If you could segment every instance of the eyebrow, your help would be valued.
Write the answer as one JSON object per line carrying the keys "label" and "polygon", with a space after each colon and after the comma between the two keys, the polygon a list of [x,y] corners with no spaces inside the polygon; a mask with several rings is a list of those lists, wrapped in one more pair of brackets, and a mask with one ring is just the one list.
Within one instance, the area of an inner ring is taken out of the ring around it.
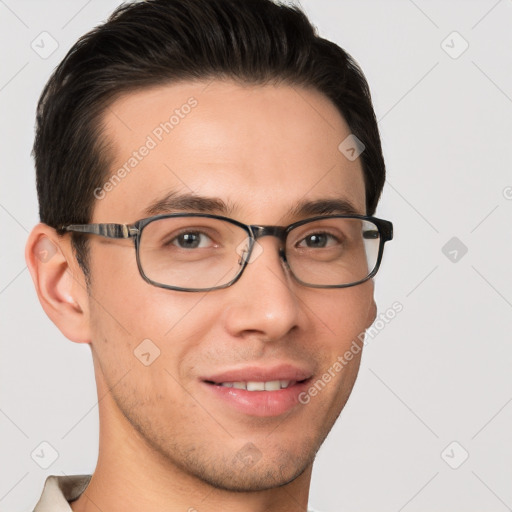
{"label": "eyebrow", "polygon": [[[217,214],[226,216],[230,216],[237,209],[235,203],[228,203],[221,199],[216,197],[210,197],[200,196],[193,194],[186,194],[175,192],[171,192],[152,202],[143,212],[149,216],[178,212],[191,212]],[[300,201],[287,212],[287,216],[296,218],[298,217],[302,218],[311,216],[332,215],[364,215],[349,200],[342,198],[324,198],[326,199],[306,200]]]}
{"label": "eyebrow", "polygon": [[184,194],[176,192],[170,192],[163,197],[152,202],[144,211],[149,216],[182,211],[204,213],[212,213],[221,214],[226,216],[232,213],[234,209],[233,205],[227,203],[220,198],[199,196],[192,194]]}
{"label": "eyebrow", "polygon": [[303,217],[321,215],[365,215],[359,211],[349,200],[341,198],[332,199],[328,199],[308,200],[301,201],[288,212],[292,216]]}

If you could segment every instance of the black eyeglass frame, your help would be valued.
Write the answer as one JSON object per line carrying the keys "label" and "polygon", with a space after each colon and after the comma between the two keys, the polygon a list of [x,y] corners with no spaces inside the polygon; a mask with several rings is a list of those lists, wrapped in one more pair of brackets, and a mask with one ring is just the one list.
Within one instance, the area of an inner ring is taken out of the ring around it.
{"label": "black eyeglass frame", "polygon": [[[356,215],[331,215],[317,216],[301,220],[286,226],[258,225],[246,225],[234,219],[213,214],[191,213],[169,213],[148,217],[129,224],[102,223],[98,224],[73,224],[61,227],[61,231],[85,234],[93,234],[112,239],[124,239],[133,238],[135,246],[137,265],[141,276],[147,283],[161,288],[179,291],[196,292],[206,292],[229,287],[238,281],[250,260],[255,241],[264,236],[275,236],[282,242],[279,251],[279,255],[293,277],[299,284],[313,288],[345,288],[355,286],[367,281],[375,276],[381,264],[385,243],[393,239],[393,224],[389,221],[370,216]],[[232,280],[225,284],[208,288],[187,288],[168,285],[154,281],[147,277],[141,265],[139,252],[141,236],[144,228],[149,224],[157,220],[175,217],[196,217],[216,219],[228,222],[241,228],[246,232],[250,241],[247,254],[243,256],[240,268],[237,274]],[[372,271],[364,278],[353,283],[338,285],[315,285],[304,282],[295,276],[288,263],[285,250],[287,237],[290,231],[299,226],[316,221],[332,218],[339,218],[356,219],[373,223],[379,230],[379,249],[376,263]]]}

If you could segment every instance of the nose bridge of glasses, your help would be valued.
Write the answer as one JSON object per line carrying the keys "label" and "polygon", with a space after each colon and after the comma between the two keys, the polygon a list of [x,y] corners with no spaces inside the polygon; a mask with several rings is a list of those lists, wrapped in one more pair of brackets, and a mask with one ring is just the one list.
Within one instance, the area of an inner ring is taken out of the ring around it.
{"label": "nose bridge of glasses", "polygon": [[287,260],[284,247],[286,239],[287,233],[287,228],[281,226],[259,225],[250,225],[246,227],[248,227],[251,234],[252,242],[251,240],[250,250],[251,254],[253,252],[256,241],[262,237],[269,236],[278,238],[279,242],[279,246],[278,251],[280,259],[287,265]]}
{"label": "nose bridge of glasses", "polygon": [[267,226],[251,225],[249,227],[251,231],[252,235],[255,240],[267,236],[271,236],[276,237],[282,242],[284,242],[286,237],[286,228],[279,226]]}
{"label": "nose bridge of glasses", "polygon": [[284,248],[286,238],[287,234],[287,228],[281,226],[259,225],[251,225],[247,227],[249,227],[252,237],[254,241],[266,236],[270,236],[278,238],[280,242],[280,246],[278,251],[281,259],[286,263],[286,256]]}

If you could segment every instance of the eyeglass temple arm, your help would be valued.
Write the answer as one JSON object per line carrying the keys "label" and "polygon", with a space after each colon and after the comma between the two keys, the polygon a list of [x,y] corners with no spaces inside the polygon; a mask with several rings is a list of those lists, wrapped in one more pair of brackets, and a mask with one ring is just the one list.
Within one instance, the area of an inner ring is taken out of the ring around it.
{"label": "eyeglass temple arm", "polygon": [[[109,224],[74,224],[62,227],[62,231],[92,234],[94,234],[108,238],[121,239],[125,239],[135,237],[139,233],[139,229],[132,225],[108,223]],[[265,236],[272,235],[283,239],[284,233],[284,228],[277,226],[255,226],[250,226],[255,239]],[[391,222],[379,220],[380,228],[383,232],[384,240],[388,241],[393,239],[393,226]],[[368,230],[362,235],[366,238],[373,238],[376,233],[372,230]]]}
{"label": "eyeglass temple arm", "polygon": [[62,227],[64,231],[80,233],[93,234],[108,238],[121,239],[125,239],[134,237],[138,234],[139,230],[133,226],[125,224],[75,224]]}
{"label": "eyeglass temple arm", "polygon": [[384,220],[379,219],[379,228],[382,233],[384,241],[391,241],[393,238],[393,226],[392,222]]}

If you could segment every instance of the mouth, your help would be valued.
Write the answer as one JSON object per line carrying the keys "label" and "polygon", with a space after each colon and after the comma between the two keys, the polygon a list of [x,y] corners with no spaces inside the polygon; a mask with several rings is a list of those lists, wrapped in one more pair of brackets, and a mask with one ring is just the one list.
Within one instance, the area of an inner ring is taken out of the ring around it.
{"label": "mouth", "polygon": [[306,390],[313,377],[313,372],[290,365],[282,365],[272,368],[252,367],[229,370],[216,375],[202,378],[201,382],[210,399],[218,402],[225,412],[227,405],[230,410],[246,415],[264,417],[279,416],[301,406],[299,399],[300,394]]}
{"label": "mouth", "polygon": [[258,391],[277,391],[281,389],[286,389],[295,385],[306,382],[309,379],[304,379],[299,381],[282,379],[277,380],[261,381],[245,381],[223,382],[218,383],[216,382],[205,380],[206,383],[217,386],[246,390],[251,392]]}

